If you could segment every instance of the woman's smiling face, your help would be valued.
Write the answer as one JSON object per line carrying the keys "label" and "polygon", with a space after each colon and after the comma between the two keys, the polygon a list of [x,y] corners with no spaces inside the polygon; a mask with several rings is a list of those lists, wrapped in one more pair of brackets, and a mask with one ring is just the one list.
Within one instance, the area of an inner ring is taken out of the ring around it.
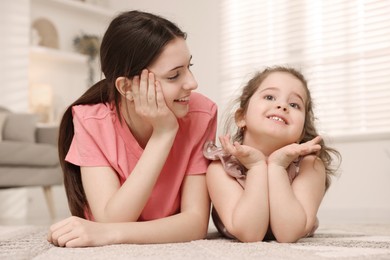
{"label": "woman's smiling face", "polygon": [[197,83],[190,69],[192,57],[188,49],[185,39],[181,38],[176,38],[168,43],[161,54],[153,64],[147,68],[149,71],[154,73],[156,80],[160,82],[164,96],[167,105],[178,118],[184,117],[187,113],[189,108],[189,103],[191,92],[197,88]]}

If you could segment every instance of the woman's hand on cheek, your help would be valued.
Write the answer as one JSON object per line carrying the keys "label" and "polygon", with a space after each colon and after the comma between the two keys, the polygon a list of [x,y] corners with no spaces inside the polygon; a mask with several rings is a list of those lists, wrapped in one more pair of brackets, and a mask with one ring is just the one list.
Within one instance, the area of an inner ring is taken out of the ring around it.
{"label": "woman's hand on cheek", "polygon": [[321,150],[320,142],[322,139],[319,135],[311,140],[301,144],[294,143],[281,148],[273,152],[268,158],[268,164],[275,164],[286,168],[296,159],[300,156],[303,156],[316,153]]}
{"label": "woman's hand on cheek", "polygon": [[176,117],[166,104],[165,100],[160,83],[156,81],[153,73],[146,70],[143,70],[140,77],[136,76],[133,78],[132,85],[132,90],[134,101],[136,113],[150,123],[155,131],[169,131],[178,128],[178,123]]}

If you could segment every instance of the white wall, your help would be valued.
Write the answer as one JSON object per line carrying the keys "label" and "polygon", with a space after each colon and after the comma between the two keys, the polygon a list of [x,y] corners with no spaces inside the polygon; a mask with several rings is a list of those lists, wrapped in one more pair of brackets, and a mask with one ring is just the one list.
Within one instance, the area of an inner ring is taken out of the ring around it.
{"label": "white wall", "polygon": [[[89,71],[87,65],[87,57],[81,58],[81,61],[67,58],[65,59],[57,59],[43,58],[38,55],[30,55],[30,62],[29,81],[30,85],[47,85],[51,87],[53,94],[53,120],[58,122],[64,111],[69,105],[84,93],[91,84],[88,80],[89,76]],[[56,29],[58,36],[58,50],[76,54],[73,42],[75,37],[84,34],[95,35],[102,37],[111,17],[103,15],[97,15],[64,5],[62,6],[52,2],[41,0],[34,0],[31,5],[30,18],[32,22],[42,18],[50,21]],[[95,71],[93,82],[98,82],[101,78],[100,68],[98,58],[95,58],[93,65]]]}
{"label": "white wall", "polygon": [[365,141],[338,141],[334,143],[334,147],[343,155],[339,178],[335,178],[325,197],[321,206],[319,216],[326,221],[364,221],[377,222],[390,221],[390,137],[382,139]]}
{"label": "white wall", "polygon": [[0,76],[1,80],[0,89],[0,106],[4,106],[14,111],[26,111],[28,107],[28,62],[29,30],[30,19],[29,18],[29,0],[12,1],[10,0],[0,1],[0,33],[1,37],[0,44]]}
{"label": "white wall", "polygon": [[[358,140],[346,142],[338,141],[333,144],[340,151],[343,157],[341,168],[342,172],[340,177],[334,180],[325,197],[319,213],[320,221],[324,222],[333,221],[368,221],[372,222],[383,221],[390,221],[390,167],[390,138],[386,137],[375,140],[366,141]],[[193,70],[199,84],[198,91],[208,96],[219,104],[221,102],[218,87],[219,78],[218,47],[219,40],[218,1],[201,0],[197,1],[185,1],[175,0],[155,1],[151,0],[135,1],[110,0],[113,8],[119,11],[138,9],[160,14],[176,22],[182,29],[188,33],[188,43],[193,55],[194,66]],[[34,190],[35,193],[30,193],[29,208],[44,208],[44,201],[40,190]],[[63,191],[60,187],[56,192],[56,196],[60,198],[56,205],[59,216],[67,214],[67,206]],[[46,210],[41,210],[41,214],[47,214]]]}

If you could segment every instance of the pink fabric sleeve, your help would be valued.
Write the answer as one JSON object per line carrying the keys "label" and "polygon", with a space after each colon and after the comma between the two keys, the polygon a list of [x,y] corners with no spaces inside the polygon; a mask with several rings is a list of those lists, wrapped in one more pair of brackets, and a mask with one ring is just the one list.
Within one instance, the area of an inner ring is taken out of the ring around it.
{"label": "pink fabric sleeve", "polygon": [[69,150],[65,159],[67,161],[73,164],[80,166],[110,166],[110,164],[102,151],[99,146],[96,139],[91,134],[91,132],[99,132],[98,125],[88,125],[88,120],[82,117],[82,111],[77,110],[77,107],[73,107],[73,114],[74,136]]}
{"label": "pink fabric sleeve", "polygon": [[209,121],[203,123],[203,127],[198,126],[198,129],[193,129],[195,133],[204,133],[196,143],[192,152],[187,170],[187,175],[205,174],[208,166],[210,164],[210,160],[209,160],[203,156],[203,147],[205,143],[211,141],[215,142],[217,125],[217,107],[214,103],[208,112],[211,115],[208,117]]}

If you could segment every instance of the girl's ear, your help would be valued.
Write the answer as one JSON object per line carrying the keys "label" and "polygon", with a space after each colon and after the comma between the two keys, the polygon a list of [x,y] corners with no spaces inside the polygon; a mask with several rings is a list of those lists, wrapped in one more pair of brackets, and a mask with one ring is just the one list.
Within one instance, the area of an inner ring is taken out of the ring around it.
{"label": "girl's ear", "polygon": [[124,77],[118,77],[115,82],[115,86],[119,93],[124,97],[130,101],[133,101],[133,96],[131,92],[131,82],[128,78]]}
{"label": "girl's ear", "polygon": [[239,108],[235,113],[235,120],[236,124],[238,127],[239,128],[244,128],[246,125],[244,112],[242,108]]}

